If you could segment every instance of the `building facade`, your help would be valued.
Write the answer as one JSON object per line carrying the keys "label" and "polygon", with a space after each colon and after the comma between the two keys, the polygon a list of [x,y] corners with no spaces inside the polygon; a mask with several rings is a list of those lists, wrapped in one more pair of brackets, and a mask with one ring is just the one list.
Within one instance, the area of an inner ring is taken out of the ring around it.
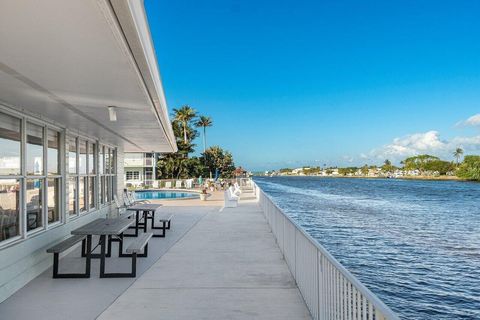
{"label": "building facade", "polygon": [[157,180],[157,172],[156,168],[158,159],[158,154],[153,152],[145,153],[133,152],[135,153],[130,152],[125,154],[124,163],[125,179],[125,183],[127,187],[133,186],[137,187],[142,186],[152,186],[154,181]]}
{"label": "building facade", "polygon": [[125,152],[176,152],[176,147],[143,4],[142,0],[55,0],[44,2],[39,7],[35,1],[4,0],[0,4],[0,113],[0,302],[51,266],[53,257],[46,253],[46,248],[69,236],[72,230],[100,217],[116,215],[112,196],[120,195],[125,186],[124,159]]}

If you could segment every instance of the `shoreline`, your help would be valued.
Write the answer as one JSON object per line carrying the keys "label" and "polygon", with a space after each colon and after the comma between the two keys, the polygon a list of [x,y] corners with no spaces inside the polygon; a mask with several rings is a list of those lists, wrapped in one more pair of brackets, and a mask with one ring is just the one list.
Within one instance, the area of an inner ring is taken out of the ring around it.
{"label": "shoreline", "polygon": [[[329,176],[307,175],[280,175],[275,177],[308,177],[331,178],[338,178],[343,179],[347,178],[360,179],[375,179],[398,180],[411,180],[434,181],[449,181],[470,182],[477,182],[475,181],[461,178],[454,176],[405,176],[393,178],[383,177],[361,176]],[[270,177],[268,176],[258,176],[261,177]]]}

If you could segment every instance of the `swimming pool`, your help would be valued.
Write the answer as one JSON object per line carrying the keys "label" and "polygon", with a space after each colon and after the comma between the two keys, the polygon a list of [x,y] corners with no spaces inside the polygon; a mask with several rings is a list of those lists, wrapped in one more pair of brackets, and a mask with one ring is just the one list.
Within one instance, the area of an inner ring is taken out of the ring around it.
{"label": "swimming pool", "polygon": [[135,191],[137,199],[143,199],[147,200],[156,199],[164,200],[181,199],[192,199],[199,198],[199,194],[194,192],[174,191],[168,191],[150,190],[146,190],[144,191]]}

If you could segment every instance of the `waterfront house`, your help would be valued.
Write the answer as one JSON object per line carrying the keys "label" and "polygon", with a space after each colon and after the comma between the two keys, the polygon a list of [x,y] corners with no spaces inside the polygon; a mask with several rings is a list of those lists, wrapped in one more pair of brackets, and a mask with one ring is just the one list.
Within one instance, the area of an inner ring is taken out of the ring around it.
{"label": "waterfront house", "polygon": [[125,184],[128,187],[133,186],[137,187],[142,186],[153,186],[154,182],[157,178],[156,167],[159,156],[159,154],[154,152],[126,152],[124,160]]}
{"label": "waterfront house", "polygon": [[173,152],[177,149],[168,115],[162,86],[142,1],[114,0],[60,1],[56,0],[39,3],[32,1],[5,0],[0,2],[0,296],[1,302],[49,267],[53,260],[45,251],[46,247],[69,235],[71,230],[101,216],[111,213],[113,195],[119,195],[124,187],[124,152]]}

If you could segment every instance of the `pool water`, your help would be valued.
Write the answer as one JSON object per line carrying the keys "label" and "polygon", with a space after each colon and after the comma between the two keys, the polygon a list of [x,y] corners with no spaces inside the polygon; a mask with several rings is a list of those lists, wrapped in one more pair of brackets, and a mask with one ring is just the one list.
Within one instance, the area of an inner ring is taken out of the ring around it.
{"label": "pool water", "polygon": [[145,200],[158,199],[164,200],[177,199],[192,199],[199,198],[199,194],[197,193],[192,192],[172,191],[163,191],[150,190],[146,191],[135,191],[137,199]]}

